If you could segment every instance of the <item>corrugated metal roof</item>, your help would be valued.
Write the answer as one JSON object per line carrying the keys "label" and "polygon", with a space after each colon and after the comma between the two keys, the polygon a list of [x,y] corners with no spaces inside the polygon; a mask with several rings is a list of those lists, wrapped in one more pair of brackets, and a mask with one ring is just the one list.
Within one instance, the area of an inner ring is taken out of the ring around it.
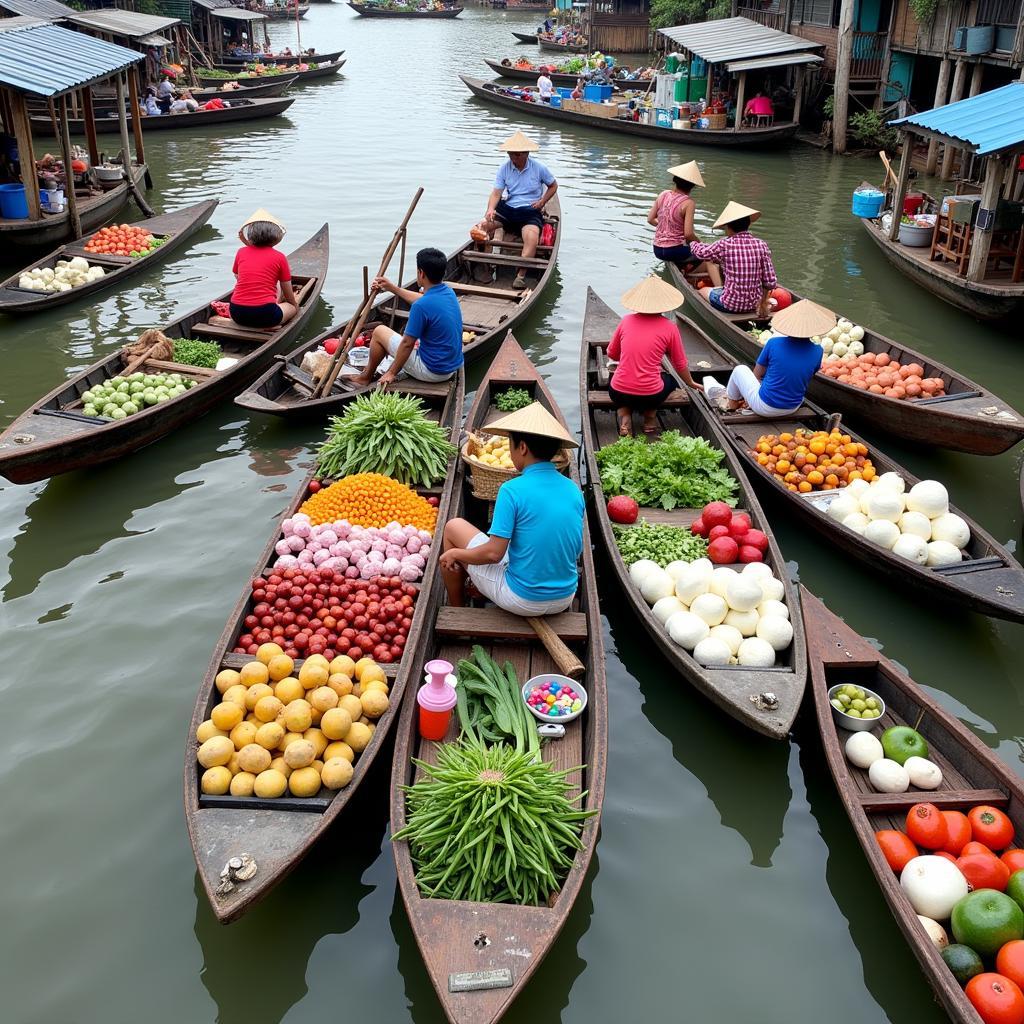
{"label": "corrugated metal roof", "polygon": [[232,0],[192,0],[196,5],[211,11],[217,9],[234,7]]}
{"label": "corrugated metal roof", "polygon": [[0,0],[0,7],[16,14],[39,18],[51,21],[58,21],[78,12],[69,6],[56,0]]}
{"label": "corrugated metal roof", "polygon": [[820,55],[808,53],[797,53],[793,54],[781,54],[729,62],[725,65],[729,72],[738,72],[793,65],[820,64],[824,60]]}
{"label": "corrugated metal roof", "polygon": [[819,50],[821,46],[803,38],[773,29],[743,17],[735,17],[660,29],[660,33],[706,61],[715,64],[776,54]]}
{"label": "corrugated metal roof", "polygon": [[93,11],[75,12],[66,19],[69,23],[96,31],[131,38],[140,38],[180,24],[179,19],[145,14],[116,9],[103,9]]}
{"label": "corrugated metal roof", "polygon": [[138,38],[138,42],[148,46],[156,46],[160,47],[170,45],[172,40],[157,34],[146,35]]}
{"label": "corrugated metal roof", "polygon": [[100,79],[143,60],[143,55],[123,47],[51,24],[44,24],[0,32],[0,84],[16,90],[46,97],[52,97]]}
{"label": "corrugated metal roof", "polygon": [[1024,148],[1024,82],[1014,82],[999,88],[937,108],[889,122],[896,126],[914,126],[964,143],[968,149],[981,155],[1017,148]]}
{"label": "corrugated metal roof", "polygon": [[265,20],[267,16],[262,13],[232,7],[228,8],[215,9],[210,12],[212,16],[225,19],[245,21],[252,21]]}
{"label": "corrugated metal roof", "polygon": [[2,31],[34,25],[40,25],[46,23],[45,19],[19,15],[6,18],[0,18],[0,31]]}

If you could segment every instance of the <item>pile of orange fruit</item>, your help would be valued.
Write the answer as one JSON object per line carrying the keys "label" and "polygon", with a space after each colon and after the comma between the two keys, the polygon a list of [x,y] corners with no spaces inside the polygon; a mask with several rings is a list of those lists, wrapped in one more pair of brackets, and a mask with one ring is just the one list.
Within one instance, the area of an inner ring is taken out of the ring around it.
{"label": "pile of orange fruit", "polygon": [[363,473],[348,476],[315,493],[303,503],[299,511],[308,515],[313,526],[345,519],[352,525],[382,528],[393,522],[418,528],[433,533],[437,520],[437,509],[407,486],[381,474]]}
{"label": "pile of orange fruit", "polygon": [[830,431],[806,431],[800,428],[793,432],[761,436],[752,451],[759,465],[790,490],[802,493],[820,490],[832,490],[844,487],[853,480],[863,479],[869,482],[875,478],[876,471],[868,456],[868,447],[836,429]]}
{"label": "pile of orange fruit", "polygon": [[83,249],[89,254],[109,254],[125,256],[143,255],[155,247],[155,238],[147,230],[126,224],[103,227],[91,237]]}

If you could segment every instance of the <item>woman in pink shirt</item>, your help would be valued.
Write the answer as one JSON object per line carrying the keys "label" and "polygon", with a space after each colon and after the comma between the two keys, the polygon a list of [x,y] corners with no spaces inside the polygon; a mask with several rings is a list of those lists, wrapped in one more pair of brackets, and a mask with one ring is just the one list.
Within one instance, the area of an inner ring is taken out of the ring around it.
{"label": "woman in pink shirt", "polygon": [[643,429],[646,434],[655,433],[657,411],[669,394],[679,386],[674,377],[662,370],[662,360],[667,355],[673,367],[687,386],[695,390],[703,390],[691,377],[678,328],[674,322],[662,315],[683,305],[683,294],[660,278],[651,276],[622,296],[622,305],[633,311],[621,320],[607,348],[608,359],[618,361],[607,391],[617,407],[620,436],[631,436],[633,411],[644,413]]}
{"label": "woman in pink shirt", "polygon": [[668,173],[673,176],[674,187],[660,193],[648,213],[648,222],[656,228],[653,246],[655,256],[682,269],[692,262],[697,262],[691,254],[690,243],[697,240],[693,227],[695,205],[690,193],[694,186],[705,187],[697,162],[691,162],[669,168]]}

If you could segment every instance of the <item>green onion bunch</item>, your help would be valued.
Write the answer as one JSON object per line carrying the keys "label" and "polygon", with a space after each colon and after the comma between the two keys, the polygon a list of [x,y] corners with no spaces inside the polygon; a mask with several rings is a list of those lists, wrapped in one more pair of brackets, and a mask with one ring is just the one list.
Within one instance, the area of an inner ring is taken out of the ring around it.
{"label": "green onion bunch", "polygon": [[532,404],[533,400],[529,392],[522,388],[511,387],[495,395],[495,405],[500,412],[510,413]]}
{"label": "green onion bunch", "polygon": [[175,340],[173,350],[173,358],[174,362],[185,365],[214,369],[222,356],[222,350],[220,344],[189,338]]}
{"label": "green onion bunch", "polygon": [[519,680],[511,663],[506,661],[503,669],[480,646],[475,645],[472,652],[472,658],[460,660],[457,669],[457,709],[462,735],[469,739],[493,743],[507,740],[513,743],[518,752],[529,751],[539,755],[540,743],[537,731],[537,722],[523,700]]}

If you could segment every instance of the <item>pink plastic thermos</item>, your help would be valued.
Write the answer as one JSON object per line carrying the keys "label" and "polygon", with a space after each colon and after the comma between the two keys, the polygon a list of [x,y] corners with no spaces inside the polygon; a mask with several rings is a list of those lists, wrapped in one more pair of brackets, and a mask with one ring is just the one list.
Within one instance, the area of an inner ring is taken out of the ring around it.
{"label": "pink plastic thermos", "polygon": [[439,741],[443,740],[448,730],[452,709],[457,701],[455,688],[446,681],[454,667],[447,661],[436,659],[424,665],[430,679],[417,691],[417,701],[419,705],[419,729],[421,737],[428,740]]}

